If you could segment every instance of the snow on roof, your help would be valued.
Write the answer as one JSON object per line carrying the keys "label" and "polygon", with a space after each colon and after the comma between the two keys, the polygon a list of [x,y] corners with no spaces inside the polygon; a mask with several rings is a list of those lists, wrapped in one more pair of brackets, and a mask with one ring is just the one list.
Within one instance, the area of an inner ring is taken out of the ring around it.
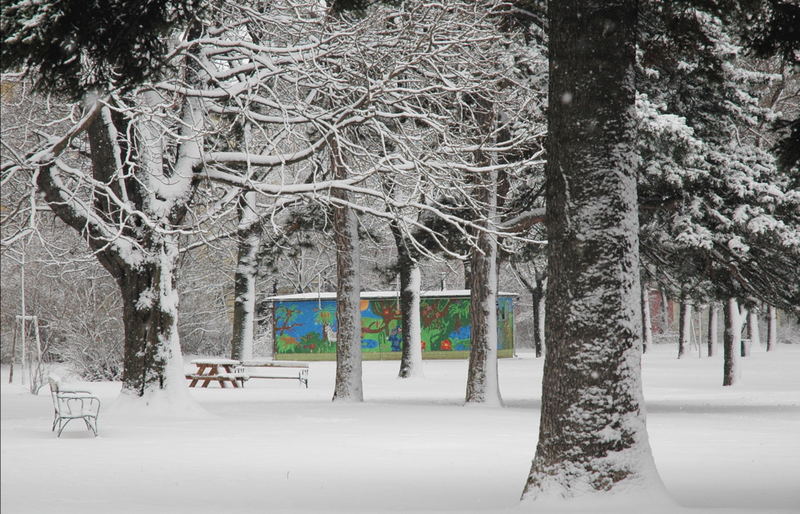
{"label": "snow on roof", "polygon": [[[268,301],[292,301],[315,300],[336,300],[336,292],[312,292],[310,293],[294,294],[271,296],[264,299]],[[459,289],[457,290],[443,290],[421,291],[421,298],[439,297],[441,298],[460,297],[470,297],[470,290],[466,289]],[[396,291],[361,291],[361,299],[371,299],[398,298],[400,292]],[[498,296],[513,297],[519,296],[517,293],[509,292],[498,292]]]}

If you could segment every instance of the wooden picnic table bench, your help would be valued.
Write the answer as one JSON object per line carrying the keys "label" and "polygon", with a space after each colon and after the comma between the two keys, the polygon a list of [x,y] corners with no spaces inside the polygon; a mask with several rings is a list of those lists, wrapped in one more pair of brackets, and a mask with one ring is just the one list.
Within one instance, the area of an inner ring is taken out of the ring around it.
{"label": "wooden picnic table bench", "polygon": [[201,388],[207,388],[212,381],[216,382],[224,389],[229,382],[235,388],[239,388],[239,383],[233,369],[238,365],[240,361],[230,359],[216,358],[218,359],[210,358],[208,359],[197,359],[190,362],[197,367],[196,373],[188,373],[184,376],[191,381],[188,387],[195,387],[199,381],[203,381]]}
{"label": "wooden picnic table bench", "polygon": [[[290,379],[297,380],[308,389],[308,374],[309,366],[307,362],[291,361],[280,361],[269,359],[249,359],[241,361],[237,360],[220,358],[204,358],[190,361],[197,367],[197,372],[184,374],[186,378],[191,380],[189,387],[196,387],[197,383],[202,382],[201,387],[206,388],[212,382],[216,382],[224,389],[229,382],[235,388],[244,387],[244,382],[251,379]],[[297,369],[297,373],[288,374],[282,373],[277,374],[268,372],[269,368],[278,370],[291,369]],[[253,371],[252,368],[261,368],[261,371]]]}

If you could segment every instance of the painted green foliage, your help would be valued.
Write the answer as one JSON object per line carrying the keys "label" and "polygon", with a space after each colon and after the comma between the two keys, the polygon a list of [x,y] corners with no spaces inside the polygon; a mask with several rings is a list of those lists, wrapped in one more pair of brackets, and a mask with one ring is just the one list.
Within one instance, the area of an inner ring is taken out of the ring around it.
{"label": "painted green foliage", "polygon": [[[335,316],[336,302],[331,300],[301,300],[297,301],[276,301],[274,307],[276,346],[277,354],[334,354],[337,326]],[[471,326],[470,321],[470,303],[468,298],[422,298],[421,303],[421,333],[423,352],[469,351],[470,347]],[[402,348],[401,319],[397,298],[361,300],[362,334],[362,351],[366,353],[400,353]],[[498,345],[500,350],[513,348],[513,302],[511,297],[499,297],[498,302]]]}

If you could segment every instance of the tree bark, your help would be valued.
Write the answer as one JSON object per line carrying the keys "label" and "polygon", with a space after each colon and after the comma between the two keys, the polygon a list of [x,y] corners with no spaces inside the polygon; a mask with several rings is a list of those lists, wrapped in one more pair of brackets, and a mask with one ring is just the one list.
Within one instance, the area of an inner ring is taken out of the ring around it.
{"label": "tree bark", "polygon": [[536,332],[538,335],[538,339],[539,347],[536,356],[539,357],[546,355],[547,347],[547,341],[545,336],[546,316],[546,303],[547,279],[545,278],[540,282],[541,284],[542,292],[539,298],[536,308],[538,315],[538,320],[536,326]]}
{"label": "tree bark", "polygon": [[669,307],[669,299],[665,291],[663,289],[660,291],[661,299],[661,314],[662,334],[666,334],[670,330]]}
{"label": "tree bark", "polygon": [[178,250],[174,241],[166,241],[153,250],[159,253],[159,259],[137,267],[120,264],[115,277],[122,293],[123,305],[124,346],[123,391],[136,396],[144,396],[154,390],[185,386],[177,326],[178,293],[175,289]]}
{"label": "tree bark", "polygon": [[735,298],[729,298],[726,303],[724,310],[724,320],[723,349],[724,353],[723,358],[723,386],[727,386],[734,385],[738,379],[737,358],[737,351],[739,350],[741,335],[740,316],[738,304]]}
{"label": "tree bark", "polygon": [[718,319],[719,307],[716,303],[712,303],[709,305],[708,324],[708,330],[707,349],[709,358],[715,355],[716,346],[718,342]]}
{"label": "tree bark", "polygon": [[679,359],[685,355],[690,342],[691,332],[691,322],[692,308],[691,303],[684,298],[681,303],[679,325],[678,356]]}
{"label": "tree bark", "polygon": [[755,306],[748,311],[748,335],[750,340],[751,348],[753,344],[756,346],[760,345],[759,315],[759,310]]}
{"label": "tree bark", "polygon": [[238,252],[237,259],[237,265],[234,277],[234,310],[231,349],[231,358],[235,360],[242,360],[251,359],[253,355],[255,320],[255,299],[256,277],[258,264],[257,255],[261,241],[262,227],[254,208],[257,195],[253,192],[240,194],[239,203],[239,225],[237,229]]}
{"label": "tree bark", "polygon": [[[482,231],[478,236],[478,244],[481,251],[472,251],[471,258],[472,279],[470,300],[471,318],[471,345],[465,402],[470,403],[478,403],[501,404],[497,365],[497,281],[496,266],[497,242],[491,234]],[[494,186],[489,186],[489,197],[494,195]],[[495,210],[492,205],[490,211]]]}
{"label": "tree bark", "polygon": [[548,279],[546,331],[548,346],[544,368],[539,442],[522,498],[569,497],[628,486],[643,488],[658,482],[647,437],[641,385],[641,324],[636,175],[634,106],[635,100],[634,74],[637,7],[635,1],[568,0],[548,3],[548,24],[550,71],[546,179],[548,254]]}
{"label": "tree bark", "polygon": [[[474,194],[478,204],[484,207],[483,219],[478,221],[486,230],[477,232],[477,248],[472,248],[470,254],[470,280],[471,344],[465,399],[466,403],[483,403],[497,405],[501,404],[497,363],[497,239],[487,231],[495,226],[497,207],[497,171],[491,171],[485,176],[477,177]],[[482,135],[490,134],[494,124],[493,105],[484,99],[477,99],[474,111]],[[490,159],[484,152],[478,151],[475,156],[476,162],[489,165]]]}
{"label": "tree bark", "polygon": [[751,340],[746,337],[741,337],[741,333],[744,327],[743,328],[744,323],[749,322],[750,319],[749,314],[749,310],[744,307],[745,306],[740,306],[738,319],[739,321],[740,357],[748,357],[750,354],[751,344]]}
{"label": "tree bark", "polygon": [[649,293],[647,285],[642,282],[641,293],[642,326],[643,327],[642,334],[643,337],[642,342],[642,353],[646,352],[648,348],[652,343],[652,332],[650,308]]}
{"label": "tree bark", "polygon": [[535,355],[538,359],[543,356],[545,348],[545,298],[547,283],[547,278],[545,274],[534,268],[533,279],[532,281],[525,277],[518,269],[514,261],[511,261],[511,266],[520,281],[531,295],[532,303],[533,329],[533,335]]}
{"label": "tree bark", "polygon": [[533,332],[534,338],[534,344],[535,356],[538,358],[542,357],[543,351],[543,346],[542,342],[543,336],[539,328],[543,326],[543,313],[540,307],[544,299],[544,295],[540,288],[538,287],[531,291],[532,301],[533,324],[534,328]]}
{"label": "tree bark", "polygon": [[776,349],[777,341],[777,311],[775,307],[770,305],[768,308],[768,333],[767,338],[766,351],[772,351]]}
{"label": "tree bark", "polygon": [[472,280],[472,267],[471,269],[472,264],[470,259],[463,261],[464,281],[464,289],[469,290],[471,286]]}
{"label": "tree bark", "polygon": [[422,362],[420,305],[421,289],[421,272],[419,266],[419,255],[410,244],[398,223],[392,220],[390,226],[395,242],[398,254],[398,271],[400,282],[400,302],[402,342],[399,378],[406,378],[423,375]]}
{"label": "tree bark", "polygon": [[[336,249],[337,281],[337,358],[335,385],[333,401],[342,401],[359,402],[363,401],[360,296],[358,223],[355,212],[349,207],[340,203],[333,207],[333,221],[334,241]],[[347,178],[347,170],[343,163],[338,146],[335,141],[330,144],[332,175],[337,179]],[[348,202],[348,193],[338,188],[331,193],[333,197],[343,202]]]}
{"label": "tree bark", "polygon": [[399,373],[399,378],[406,378],[423,375],[422,364],[421,331],[420,303],[421,287],[421,273],[417,261],[411,261],[400,267],[400,307],[402,319],[402,348],[401,363]]}

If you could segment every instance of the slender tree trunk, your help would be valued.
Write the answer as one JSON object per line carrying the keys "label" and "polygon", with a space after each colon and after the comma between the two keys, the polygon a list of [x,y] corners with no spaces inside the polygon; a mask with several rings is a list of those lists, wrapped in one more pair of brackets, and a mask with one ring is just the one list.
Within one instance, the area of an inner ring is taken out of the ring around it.
{"label": "slender tree trunk", "polygon": [[738,319],[739,319],[740,326],[739,330],[740,330],[739,336],[740,342],[740,353],[741,357],[747,357],[750,355],[751,345],[751,340],[746,337],[741,337],[744,323],[748,322],[748,325],[750,319],[749,314],[749,310],[742,306],[740,306],[739,315]]}
{"label": "slender tree trunk", "polygon": [[758,308],[754,307],[748,311],[748,334],[750,341],[751,349],[753,345],[757,346],[760,345],[759,314]]}
{"label": "slender tree trunk", "polygon": [[724,309],[724,324],[725,326],[723,338],[724,361],[723,374],[723,386],[727,386],[734,385],[738,379],[737,358],[737,351],[740,345],[741,332],[740,315],[738,305],[735,298],[729,298]]}
{"label": "slender tree trunk", "polygon": [[548,3],[548,25],[550,69],[546,179],[548,254],[547,331],[548,350],[545,358],[539,440],[523,498],[570,497],[600,491],[645,487],[657,481],[647,436],[641,385],[641,325],[638,228],[634,139],[636,1],[564,0]]}
{"label": "slender tree trunk", "polygon": [[[497,239],[492,235],[484,230],[477,233],[477,248],[471,250],[470,267],[471,275],[470,294],[471,326],[471,346],[465,399],[466,403],[483,403],[497,405],[501,403],[498,375],[497,360],[498,341],[497,335]],[[497,209],[497,171],[491,171],[485,176],[477,177],[478,184],[474,192],[479,205],[484,206],[484,219],[479,221],[487,230],[495,226]],[[476,102],[475,114],[482,134],[490,134],[494,125],[493,107],[487,100],[478,98]],[[475,154],[476,162],[487,164],[491,162],[490,157],[479,151]]]}
{"label": "slender tree trunk", "polygon": [[547,285],[547,279],[546,274],[534,269],[533,281],[527,279],[518,269],[514,261],[511,261],[511,266],[520,281],[531,294],[532,302],[533,328],[533,333],[535,356],[538,358],[544,354],[545,348],[545,297]]}
{"label": "slender tree trunk", "polygon": [[650,308],[649,293],[647,285],[642,282],[641,293],[642,325],[643,329],[642,351],[644,354],[652,343],[652,332]]}
{"label": "slender tree trunk", "polygon": [[398,224],[393,221],[390,226],[396,245],[398,256],[398,272],[400,280],[400,303],[402,339],[402,347],[399,377],[404,378],[423,375],[422,360],[420,307],[421,285],[421,274],[419,266],[419,255],[415,252]]}
{"label": "slender tree trunk", "polygon": [[244,360],[253,358],[255,318],[255,294],[257,266],[257,255],[260,244],[262,229],[254,208],[257,195],[253,192],[248,192],[240,196],[239,203],[239,226],[237,232],[238,247],[237,264],[234,279],[234,311],[231,350],[231,358],[237,360]]}
{"label": "slender tree trunk", "polygon": [[[360,282],[359,273],[359,243],[357,219],[353,210],[347,206],[337,205],[333,209],[333,226],[337,268],[337,361],[335,385],[333,401],[363,402],[361,336]],[[331,146],[331,163],[334,178],[343,179],[347,177],[347,172],[339,154],[338,146],[333,142]],[[345,191],[335,190],[331,195],[342,201],[347,201],[348,195]]]}
{"label": "slender tree trunk", "polygon": [[768,308],[768,331],[767,340],[766,351],[772,351],[776,349],[777,341],[777,312],[776,308],[770,305]]}
{"label": "slender tree trunk", "polygon": [[537,354],[537,358],[546,355],[547,347],[547,342],[545,337],[546,315],[546,302],[547,282],[547,278],[544,278],[539,281],[541,292],[541,294],[538,300],[538,304],[535,307],[538,314],[538,320],[535,329],[538,334],[538,338],[541,352]]}
{"label": "slender tree trunk", "polygon": [[[501,402],[500,397],[497,364],[497,278],[496,267],[497,245],[496,239],[490,234],[481,231],[478,236],[478,244],[480,251],[473,250],[471,254],[471,346],[466,393],[466,403],[484,403],[497,404]],[[488,185],[481,188],[484,192],[483,199],[488,204],[489,220],[493,220],[496,207],[496,191],[492,176]]]}
{"label": "slender tree trunk", "polygon": [[418,262],[410,261],[405,265],[401,265],[400,272],[400,307],[402,319],[402,337],[403,343],[399,378],[406,378],[423,375],[422,362],[420,306],[421,284],[421,274]]}
{"label": "slender tree trunk", "polygon": [[464,289],[469,290],[471,286],[472,280],[472,263],[470,259],[463,261],[464,281]]}
{"label": "slender tree trunk", "polygon": [[691,331],[691,322],[692,308],[691,303],[685,299],[681,303],[679,324],[678,357],[679,359],[684,356],[690,343]]}
{"label": "slender tree trunk", "polygon": [[533,329],[535,357],[540,358],[543,354],[543,335],[540,330],[540,327],[543,327],[543,321],[542,317],[543,313],[540,307],[543,302],[544,296],[541,289],[538,287],[531,291],[532,301],[532,308],[534,331]]}
{"label": "slender tree trunk", "polygon": [[669,299],[665,291],[663,289],[660,291],[661,299],[661,309],[662,335],[668,332],[670,328],[669,309],[669,304],[668,306]]}
{"label": "slender tree trunk", "polygon": [[716,346],[718,341],[718,320],[719,306],[715,303],[709,304],[708,327],[708,333],[707,346],[708,356],[711,357],[715,355]]}

